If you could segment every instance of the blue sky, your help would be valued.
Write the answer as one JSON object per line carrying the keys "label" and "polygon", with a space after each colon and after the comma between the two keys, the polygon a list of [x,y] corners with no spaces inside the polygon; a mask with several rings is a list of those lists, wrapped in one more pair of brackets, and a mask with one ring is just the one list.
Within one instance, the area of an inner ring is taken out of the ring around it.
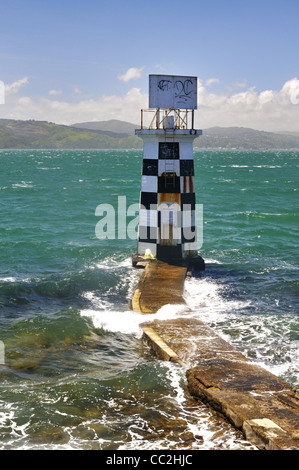
{"label": "blue sky", "polygon": [[[264,108],[255,125],[253,116],[246,121],[252,127],[259,128],[268,116],[271,121],[263,127],[279,126],[278,97],[281,106],[282,88],[294,97],[289,109],[288,120],[295,131],[294,118],[298,117],[297,90],[299,74],[299,2],[295,0],[218,0],[181,2],[176,0],[143,2],[137,1],[54,0],[50,1],[30,0],[1,1],[0,60],[0,79],[6,86],[5,104],[0,106],[0,117],[44,119],[68,123],[89,120],[118,118],[136,122],[141,106],[147,107],[148,77],[150,73],[197,75],[202,86],[199,102],[203,109],[202,120],[206,120],[208,125],[221,125],[221,119],[233,114],[223,125],[238,123],[241,103],[242,99],[247,106],[255,100],[255,114],[262,105],[276,105],[266,117]],[[245,108],[248,118],[253,109]],[[243,116],[239,125],[246,124]],[[117,96],[119,100],[119,112],[117,108]],[[274,123],[273,114],[278,113]],[[283,121],[281,128],[287,125]]]}

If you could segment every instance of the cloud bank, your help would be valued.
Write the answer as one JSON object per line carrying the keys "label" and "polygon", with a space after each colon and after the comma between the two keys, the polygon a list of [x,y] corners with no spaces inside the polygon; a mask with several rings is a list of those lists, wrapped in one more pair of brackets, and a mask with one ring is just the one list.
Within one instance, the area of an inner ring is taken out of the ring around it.
{"label": "cloud bank", "polygon": [[[216,126],[227,127],[231,126],[246,127],[268,131],[298,131],[299,113],[299,78],[292,78],[286,81],[280,90],[264,90],[259,92],[253,87],[224,92],[213,92],[210,86],[214,83],[218,83],[218,79],[210,79],[206,81],[198,80],[198,109],[195,114],[197,128],[206,128]],[[148,108],[148,94],[137,87],[133,87],[126,93],[122,95],[102,95],[98,98],[84,98],[83,94],[77,93],[77,101],[64,100],[63,96],[53,91],[42,97],[31,97],[22,94],[29,79],[25,77],[13,83],[5,85],[6,100],[4,104],[0,105],[0,118],[5,118],[26,120],[30,119],[51,121],[60,124],[72,124],[76,122],[117,119],[128,121],[136,124],[140,123],[140,109]],[[133,68],[124,73],[122,80],[129,80],[141,73],[141,69]]]}
{"label": "cloud bank", "polygon": [[280,90],[264,90],[260,92],[256,91],[255,86],[245,90],[229,94],[221,93],[210,93],[199,80],[198,91],[198,98],[197,123],[200,122],[203,127],[221,126],[226,127],[230,126],[249,127],[260,130],[271,131],[299,131],[298,120],[299,122],[299,82],[298,78],[292,78],[286,82]]}

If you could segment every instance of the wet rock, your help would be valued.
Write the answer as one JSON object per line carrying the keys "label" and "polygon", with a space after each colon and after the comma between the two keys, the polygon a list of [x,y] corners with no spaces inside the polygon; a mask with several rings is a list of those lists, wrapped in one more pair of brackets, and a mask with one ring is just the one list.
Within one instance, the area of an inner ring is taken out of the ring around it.
{"label": "wet rock", "polygon": [[195,438],[192,432],[186,432],[182,434],[181,433],[180,438],[186,443],[190,443],[194,441],[195,439]]}
{"label": "wet rock", "polygon": [[61,428],[42,428],[35,432],[30,434],[30,436],[35,442],[48,444],[49,443],[53,443],[62,445],[63,444],[67,443],[69,440],[69,435]]}
{"label": "wet rock", "polygon": [[26,358],[20,358],[13,360],[8,361],[8,363],[11,368],[11,369],[23,371],[31,371],[36,370],[39,366],[39,360],[36,358],[28,358],[24,357]]}

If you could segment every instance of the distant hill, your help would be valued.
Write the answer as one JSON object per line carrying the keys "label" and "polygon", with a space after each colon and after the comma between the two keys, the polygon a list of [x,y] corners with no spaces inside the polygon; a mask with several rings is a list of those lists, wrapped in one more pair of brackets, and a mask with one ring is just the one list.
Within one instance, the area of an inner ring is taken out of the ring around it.
{"label": "distant hill", "polygon": [[253,129],[241,127],[215,127],[203,130],[203,135],[194,141],[196,146],[206,148],[227,148],[250,149],[299,149],[299,134],[293,133],[278,133],[259,131]]}
{"label": "distant hill", "polygon": [[[260,131],[248,128],[240,127],[214,127],[203,130],[203,135],[195,140],[194,145],[200,148],[228,148],[251,149],[299,149],[299,133],[293,132],[286,132],[276,133]],[[92,129],[100,131],[119,133],[122,132],[128,135],[134,135],[135,130],[140,126],[127,122],[116,120],[110,120],[108,121],[102,121],[74,124],[73,126],[80,128]]]}
{"label": "distant hill", "polygon": [[118,134],[131,135],[135,135],[135,130],[140,126],[138,125],[123,121],[117,120],[110,120],[106,121],[97,121],[78,123],[72,125],[72,127],[80,128],[99,131],[112,132]]}
{"label": "distant hill", "polygon": [[[118,120],[78,123],[71,126],[61,125],[45,121],[39,121],[31,120],[25,121],[4,119],[0,119],[0,149],[16,148],[33,149],[37,148],[58,149],[82,149],[86,148],[95,149],[142,149],[143,144],[141,139],[133,134],[139,126],[134,124]],[[203,130],[203,135],[195,139],[194,146],[199,148],[250,149],[299,149],[299,134],[292,132],[271,133],[240,127],[214,127]]]}
{"label": "distant hill", "polygon": [[282,134],[288,135],[295,136],[299,137],[299,131],[295,132],[297,131],[282,131],[277,133]]}
{"label": "distant hill", "polygon": [[124,149],[137,148],[142,148],[142,140],[134,135],[129,135],[125,133],[117,133],[106,131],[79,128],[63,125],[59,125],[44,121],[33,121],[35,120],[24,121],[0,119],[0,148],[16,148],[33,149],[37,148],[56,149],[82,149],[86,148],[95,149],[126,148]]}

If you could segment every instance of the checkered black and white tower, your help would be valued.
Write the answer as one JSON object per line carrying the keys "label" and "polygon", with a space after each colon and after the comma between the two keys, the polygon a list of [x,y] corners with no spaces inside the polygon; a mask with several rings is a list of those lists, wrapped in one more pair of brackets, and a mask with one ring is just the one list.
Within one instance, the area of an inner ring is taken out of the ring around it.
{"label": "checkered black and white tower", "polygon": [[[196,220],[196,205],[194,179],[193,141],[203,131],[194,129],[194,111],[197,107],[197,78],[159,75],[149,75],[149,110],[142,110],[141,119],[141,128],[134,132],[143,139],[143,157],[140,202],[138,244],[137,253],[138,257],[149,257],[168,262],[183,262],[197,256],[198,251]],[[149,125],[145,127],[144,123],[145,119],[150,114],[152,118]]]}

